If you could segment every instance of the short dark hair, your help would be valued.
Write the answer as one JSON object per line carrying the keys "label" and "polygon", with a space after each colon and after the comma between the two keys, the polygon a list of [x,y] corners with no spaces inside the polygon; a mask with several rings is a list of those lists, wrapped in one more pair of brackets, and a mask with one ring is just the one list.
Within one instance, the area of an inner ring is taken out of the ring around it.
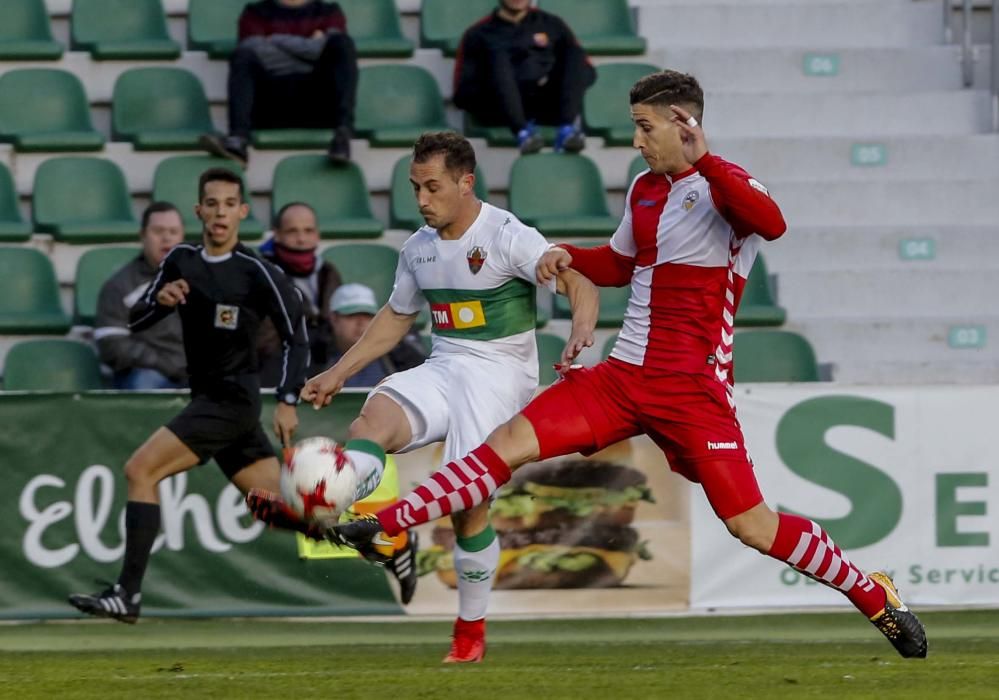
{"label": "short dark hair", "polygon": [[703,116],[704,97],[702,88],[694,76],[676,71],[670,70],[663,70],[659,72],[644,76],[635,83],[630,92],[630,105],[643,104],[661,107],[668,109],[670,105],[693,105],[695,109],[693,116],[701,120]]}
{"label": "short dark hair", "polygon": [[226,182],[238,185],[239,195],[241,201],[245,201],[245,197],[243,181],[241,176],[233,171],[223,167],[215,167],[207,170],[202,173],[199,179],[198,198],[199,203],[204,198],[206,185],[210,182]]}
{"label": "short dark hair", "polygon": [[280,228],[283,217],[288,210],[294,207],[303,207],[307,209],[316,217],[316,211],[311,205],[303,201],[293,201],[285,204],[278,209],[273,215],[271,224],[273,229],[276,230]]}
{"label": "short dark hair", "polygon": [[416,141],[413,148],[413,163],[424,163],[433,157],[440,154],[444,155],[445,168],[457,178],[465,174],[474,174],[476,166],[476,158],[474,150],[470,142],[463,136],[451,131],[425,132]]}
{"label": "short dark hair", "polygon": [[165,201],[155,201],[145,208],[141,216],[141,225],[140,232],[145,232],[151,218],[155,214],[167,212],[176,212],[183,222],[179,209],[173,204]]}

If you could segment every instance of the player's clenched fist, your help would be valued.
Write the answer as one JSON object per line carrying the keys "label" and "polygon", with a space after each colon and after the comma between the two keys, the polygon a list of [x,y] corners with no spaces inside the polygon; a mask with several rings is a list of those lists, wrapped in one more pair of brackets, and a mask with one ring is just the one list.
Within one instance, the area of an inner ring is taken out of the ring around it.
{"label": "player's clenched fist", "polygon": [[186,297],[190,290],[189,284],[184,279],[178,279],[164,285],[158,293],[156,298],[158,303],[163,306],[172,307],[177,305],[186,303]]}
{"label": "player's clenched fist", "polygon": [[308,380],[300,394],[302,401],[309,403],[317,410],[329,404],[334,396],[342,390],[345,379],[340,373],[334,371],[335,366]]}
{"label": "player's clenched fist", "polygon": [[548,283],[560,272],[570,268],[572,261],[572,256],[564,249],[557,247],[553,247],[546,252],[537,263],[536,270],[536,275],[538,283],[544,285]]}

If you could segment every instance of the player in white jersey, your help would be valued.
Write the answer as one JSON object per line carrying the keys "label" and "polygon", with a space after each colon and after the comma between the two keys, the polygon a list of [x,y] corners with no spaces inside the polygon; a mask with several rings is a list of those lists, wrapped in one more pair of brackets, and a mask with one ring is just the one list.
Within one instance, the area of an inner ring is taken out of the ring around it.
{"label": "player in white jersey", "polygon": [[[350,376],[393,347],[407,332],[426,302],[430,302],[432,325],[432,353],[424,365],[390,376],[374,389],[351,428],[347,451],[366,485],[356,493],[359,500],[375,488],[382,473],[385,452],[396,453],[444,440],[444,462],[452,461],[482,442],[491,431],[519,412],[533,396],[538,384],[538,359],[534,331],[536,324],[536,266],[550,246],[537,230],[523,224],[510,213],[479,201],[474,194],[475,153],[468,141],[456,133],[425,133],[414,146],[410,177],[426,225],[413,234],[401,249],[393,292],[387,304],[377,314],[363,337],[332,367],[307,382],[301,397],[318,408],[328,404]],[[494,574],[499,563],[499,543],[489,523],[488,501],[453,518],[457,542],[454,555],[458,577],[459,613],[447,662],[477,662],[485,654],[485,617]],[[568,297],[573,310],[572,332],[560,361],[568,366],[583,348],[592,345],[598,305],[597,288],[576,272],[569,270],[559,275],[553,287]],[[253,512],[266,521],[266,504],[273,504],[274,495],[256,493],[247,498]],[[386,545],[364,553],[370,558],[387,560],[394,548]]]}

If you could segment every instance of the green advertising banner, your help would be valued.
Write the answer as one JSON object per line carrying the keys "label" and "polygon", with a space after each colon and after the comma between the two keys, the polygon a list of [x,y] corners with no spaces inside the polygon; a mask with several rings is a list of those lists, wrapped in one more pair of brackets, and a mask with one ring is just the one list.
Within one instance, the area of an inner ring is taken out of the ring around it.
{"label": "green advertising banner", "polygon": [[[94,581],[116,579],[123,552],[125,485],[122,467],[133,450],[186,404],[187,395],[98,393],[83,395],[40,395],[0,394],[0,454],[6,487],[0,494],[0,619],[77,617],[65,600],[70,592],[89,592],[103,587]],[[401,613],[384,570],[357,559],[300,560],[294,535],[267,529],[251,520],[238,491],[212,462],[161,483],[162,532],[156,542],[144,585],[144,615],[347,615]],[[342,440],[365,394],[343,394],[331,409],[320,412],[300,407],[300,437],[323,434]],[[273,401],[264,405],[263,424],[270,426]]]}

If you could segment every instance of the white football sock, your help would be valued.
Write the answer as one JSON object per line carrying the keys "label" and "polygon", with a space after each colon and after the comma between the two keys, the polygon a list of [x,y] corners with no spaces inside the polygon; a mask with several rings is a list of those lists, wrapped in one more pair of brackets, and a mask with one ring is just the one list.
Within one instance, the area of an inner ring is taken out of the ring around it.
{"label": "white football sock", "polygon": [[499,542],[491,526],[487,526],[485,531],[470,538],[459,538],[460,544],[456,544],[453,555],[456,574],[459,600],[459,618],[468,621],[476,621],[486,617],[489,599],[500,557],[500,547]]}
{"label": "white football sock", "polygon": [[355,503],[370,495],[379,485],[385,468],[385,454],[381,447],[372,441],[363,439],[354,439],[347,442],[344,448],[345,454],[351,459],[358,478],[354,498]]}

